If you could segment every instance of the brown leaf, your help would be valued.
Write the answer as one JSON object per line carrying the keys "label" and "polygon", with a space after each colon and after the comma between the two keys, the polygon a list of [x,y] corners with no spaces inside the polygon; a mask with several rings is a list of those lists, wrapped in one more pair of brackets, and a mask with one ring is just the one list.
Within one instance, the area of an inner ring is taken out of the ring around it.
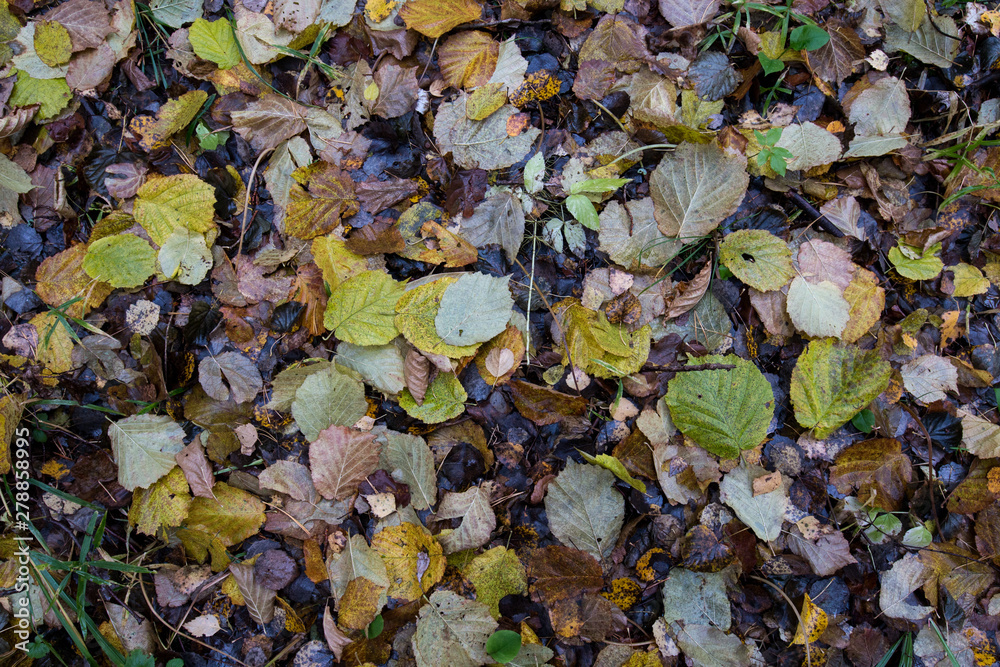
{"label": "brown leaf", "polygon": [[853,664],[857,667],[874,667],[879,664],[887,652],[890,646],[883,633],[865,624],[854,630],[851,634],[849,644],[845,652]]}
{"label": "brown leaf", "polygon": [[692,280],[678,285],[676,294],[670,301],[664,314],[664,319],[669,320],[677,317],[693,309],[700,301],[708,289],[712,275],[712,264],[710,260]]}
{"label": "brown leaf", "polygon": [[280,549],[269,549],[260,555],[254,563],[254,571],[257,582],[265,588],[278,591],[292,583],[298,577],[299,571],[296,562],[284,551]]}
{"label": "brown leaf", "polygon": [[324,615],[323,624],[324,636],[338,663],[342,658],[344,649],[353,642],[352,640],[338,628],[331,612],[328,603]]}
{"label": "brown leaf", "polygon": [[841,493],[849,493],[853,490],[857,490],[859,499],[887,512],[899,509],[905,496],[905,488],[912,478],[912,468],[909,458],[902,453],[899,441],[892,439],[873,439],[853,445],[839,454],[830,470],[830,483],[836,486]]}
{"label": "brown leaf", "polygon": [[820,527],[818,537],[814,539],[806,539],[798,528],[793,528],[788,541],[791,551],[808,561],[813,571],[819,576],[830,576],[845,566],[855,563],[856,559],[851,555],[848,541],[840,531],[824,525]]}
{"label": "brown leaf", "polygon": [[84,50],[73,58],[69,65],[66,77],[67,85],[73,90],[81,93],[104,88],[112,74],[115,62],[114,52],[105,42],[96,48]]}
{"label": "brown leaf", "polygon": [[735,554],[731,545],[724,541],[720,532],[704,525],[698,525],[691,529],[683,538],[682,547],[683,567],[698,572],[719,572],[735,560]]}
{"label": "brown leaf", "polygon": [[[550,546],[534,551],[528,561],[528,575],[532,597],[548,608],[551,624],[558,634],[564,637],[574,637],[580,635],[589,617],[585,610],[596,611],[591,603],[587,603],[588,598],[598,592],[604,584],[600,565],[592,556],[584,552],[561,546]],[[588,625],[588,632],[599,635],[602,629],[611,624],[604,614],[596,620],[596,625]]]}
{"label": "brown leaf", "polygon": [[516,363],[514,354],[509,348],[493,348],[485,359],[484,364],[489,373],[497,377],[504,375],[515,367]]}
{"label": "brown leaf", "polygon": [[207,458],[201,439],[201,434],[197,434],[193,441],[175,455],[175,459],[182,470],[193,495],[200,497],[217,499],[212,489],[215,481],[211,465]]}
{"label": "brown leaf", "polygon": [[390,62],[386,62],[374,74],[374,81],[379,91],[376,99],[369,109],[370,113],[385,118],[395,118],[404,114],[412,109],[417,99],[419,88],[417,81],[417,67],[405,68]]}
{"label": "brown leaf", "polygon": [[356,492],[360,483],[378,467],[381,446],[373,434],[361,432],[350,427],[333,425],[320,432],[316,440],[309,446],[309,454],[313,483],[322,496],[329,499],[341,499],[349,497]]}
{"label": "brown leaf", "polygon": [[266,94],[256,101],[251,103],[244,109],[231,112],[234,129],[258,151],[275,148],[282,142],[303,132],[306,128],[305,120],[307,109],[295,102],[276,95]]}
{"label": "brown leaf", "polygon": [[409,179],[390,177],[383,181],[368,181],[357,184],[356,193],[364,209],[370,213],[376,214],[417,193],[418,189],[417,183]]}
{"label": "brown leaf", "polygon": [[0,138],[4,138],[16,133],[25,127],[33,118],[40,105],[31,105],[8,111],[7,115],[0,119]]}
{"label": "brown leaf", "polygon": [[422,405],[429,384],[430,368],[430,361],[415,349],[410,349],[407,353],[404,362],[404,383],[418,405]]}
{"label": "brown leaf", "polygon": [[271,622],[274,616],[274,608],[276,592],[263,587],[257,581],[253,565],[242,563],[230,563],[229,569],[245,602],[248,612],[253,620],[263,626]]}
{"label": "brown leaf", "polygon": [[590,401],[580,396],[572,396],[549,388],[536,385],[523,381],[515,381],[510,383],[511,393],[518,411],[525,417],[539,425],[547,425],[562,421],[565,417],[582,416],[586,411]]}
{"label": "brown leaf", "polygon": [[809,65],[820,78],[826,81],[834,81],[839,84],[854,72],[865,57],[865,51],[857,34],[847,23],[837,18],[832,18],[823,26],[830,36],[830,41],[825,45],[816,51],[806,52]]}
{"label": "brown leaf", "polygon": [[422,225],[421,230],[425,240],[436,239],[440,250],[428,249],[419,254],[419,260],[438,264],[443,263],[445,267],[456,268],[475,263],[478,259],[478,253],[475,247],[468,241],[450,231],[435,221],[427,221]]}
{"label": "brown leaf", "polygon": [[[372,223],[353,231],[343,244],[351,252],[361,256],[369,256],[387,253],[400,253],[406,249],[406,242],[399,230],[398,225],[391,221],[380,217]],[[361,183],[358,187],[358,194],[364,204],[364,198],[362,190],[368,183]]]}
{"label": "brown leaf", "polygon": [[108,11],[103,3],[90,0],[70,0],[49,11],[44,15],[45,20],[59,23],[66,29],[70,36],[74,52],[89,48],[96,48],[105,43],[105,37],[113,31]]}
{"label": "brown leaf", "polygon": [[251,456],[255,449],[258,438],[258,433],[255,427],[251,424],[244,424],[234,428],[233,430],[240,442],[241,448],[241,453],[246,456]]}
{"label": "brown leaf", "polygon": [[979,513],[976,522],[976,543],[978,551],[983,558],[992,558],[995,564],[1000,564],[1000,505],[994,504]]}
{"label": "brown leaf", "polygon": [[1000,498],[1000,489],[991,488],[991,481],[997,475],[996,470],[1000,468],[1000,458],[993,459],[977,459],[972,462],[967,476],[952,492],[948,499],[947,508],[950,512],[954,512],[962,514],[973,514],[987,508]]}
{"label": "brown leaf", "polygon": [[147,168],[138,162],[127,162],[109,165],[104,171],[113,178],[105,178],[106,187],[111,195],[120,199],[125,199],[135,196],[138,190],[144,184]]}

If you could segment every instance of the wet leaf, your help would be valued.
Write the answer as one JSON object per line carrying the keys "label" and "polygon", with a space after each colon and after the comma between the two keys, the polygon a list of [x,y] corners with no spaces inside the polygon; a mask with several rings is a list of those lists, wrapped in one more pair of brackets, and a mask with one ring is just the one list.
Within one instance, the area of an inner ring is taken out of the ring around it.
{"label": "wet leaf", "polygon": [[354,190],[354,183],[350,176],[335,165],[323,162],[295,170],[291,176],[298,182],[291,185],[285,223],[286,232],[295,237],[308,240],[328,233],[338,225],[341,219],[357,213],[359,206]]}

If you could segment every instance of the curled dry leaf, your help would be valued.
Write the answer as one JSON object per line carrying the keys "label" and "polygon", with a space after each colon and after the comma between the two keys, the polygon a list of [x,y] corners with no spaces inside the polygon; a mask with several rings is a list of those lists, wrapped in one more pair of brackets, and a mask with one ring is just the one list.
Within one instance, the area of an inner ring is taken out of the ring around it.
{"label": "curled dry leaf", "polygon": [[415,348],[411,348],[407,353],[404,362],[404,383],[418,405],[422,405],[429,384],[431,365],[430,361]]}
{"label": "curled dry leaf", "polygon": [[177,453],[175,457],[194,496],[216,499],[212,488],[215,481],[211,465],[206,455],[201,440],[201,434],[198,434],[192,442]]}

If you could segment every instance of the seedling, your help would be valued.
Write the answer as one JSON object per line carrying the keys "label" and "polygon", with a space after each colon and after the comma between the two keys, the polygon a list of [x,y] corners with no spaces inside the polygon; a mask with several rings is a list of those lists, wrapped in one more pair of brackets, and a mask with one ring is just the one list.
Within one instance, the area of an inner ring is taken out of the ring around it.
{"label": "seedling", "polygon": [[772,170],[780,176],[785,176],[787,168],[787,160],[793,157],[792,153],[786,149],[775,145],[781,139],[782,129],[777,126],[768,130],[766,134],[762,134],[760,131],[754,130],[755,136],[761,147],[757,157],[757,165],[762,166],[769,165]]}

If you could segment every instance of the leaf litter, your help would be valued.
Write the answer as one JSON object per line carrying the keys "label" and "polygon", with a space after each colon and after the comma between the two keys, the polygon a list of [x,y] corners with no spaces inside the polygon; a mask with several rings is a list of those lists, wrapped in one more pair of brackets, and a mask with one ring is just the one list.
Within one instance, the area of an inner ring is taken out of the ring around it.
{"label": "leaf litter", "polygon": [[[1000,552],[1000,438],[996,385],[1000,265],[996,75],[1000,54],[1000,20],[986,4],[903,0],[736,5],[702,0],[371,0],[106,3],[74,0],[0,5],[0,380],[0,470],[37,481],[5,500],[29,505],[33,641],[23,646],[38,664],[238,664],[671,665],[830,664],[995,664]],[[13,548],[0,551],[4,609],[20,606]],[[12,546],[24,533],[8,522],[0,537]],[[58,587],[59,606],[41,604]]]}

